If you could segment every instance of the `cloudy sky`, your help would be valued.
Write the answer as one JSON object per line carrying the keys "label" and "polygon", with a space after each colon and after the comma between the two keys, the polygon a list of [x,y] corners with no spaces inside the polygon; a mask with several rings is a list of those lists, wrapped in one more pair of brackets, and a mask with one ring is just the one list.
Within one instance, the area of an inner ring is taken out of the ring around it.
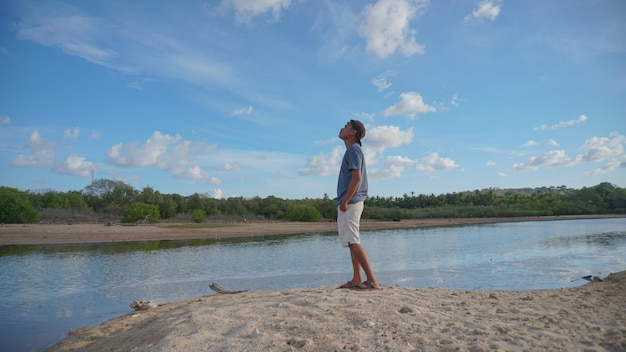
{"label": "cloudy sky", "polygon": [[148,185],[164,193],[191,195],[300,198],[334,197],[339,162],[346,147],[336,135],[349,119],[361,119],[368,129],[364,142],[370,181],[370,195],[437,194],[489,188],[560,186],[579,188],[607,182],[626,187],[626,2],[619,0],[437,0],[349,0],[79,1],[3,0],[0,11],[0,185],[22,189],[82,190],[94,177],[121,180],[140,190]]}

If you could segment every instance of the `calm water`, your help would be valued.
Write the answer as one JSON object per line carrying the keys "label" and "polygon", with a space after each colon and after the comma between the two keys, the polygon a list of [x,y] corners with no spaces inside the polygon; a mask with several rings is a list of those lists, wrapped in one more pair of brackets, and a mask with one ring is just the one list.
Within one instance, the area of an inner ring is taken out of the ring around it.
{"label": "calm water", "polygon": [[[152,300],[163,303],[212,294],[207,285],[216,282],[229,289],[261,290],[339,285],[351,277],[351,267],[348,250],[340,247],[336,235],[314,234],[306,235],[259,237],[250,239],[167,241],[70,245],[46,245],[0,246],[0,351],[28,351],[39,350],[63,338],[67,331],[81,326],[97,324],[105,320],[131,311],[128,305],[134,300]],[[367,232],[362,234],[363,242],[379,280],[383,285],[458,289],[503,290],[571,287],[585,283],[580,277],[591,274],[604,277],[611,272],[626,270],[626,218],[614,219],[511,223]]]}

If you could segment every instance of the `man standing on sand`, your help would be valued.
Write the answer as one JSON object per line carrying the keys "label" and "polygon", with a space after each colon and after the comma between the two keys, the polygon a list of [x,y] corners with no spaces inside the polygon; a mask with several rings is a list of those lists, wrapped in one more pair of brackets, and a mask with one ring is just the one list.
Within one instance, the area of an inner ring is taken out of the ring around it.
{"label": "man standing on sand", "polygon": [[[338,231],[342,246],[349,247],[353,269],[353,278],[338,288],[379,289],[380,287],[370,267],[366,252],[360,243],[360,234],[359,230],[360,220],[368,190],[368,183],[364,156],[361,147],[361,139],[365,137],[365,127],[359,120],[350,120],[340,131],[339,136],[344,142],[347,149],[344,155],[340,169],[337,188],[338,224]],[[366,280],[362,282],[361,275],[362,268],[366,276]]]}

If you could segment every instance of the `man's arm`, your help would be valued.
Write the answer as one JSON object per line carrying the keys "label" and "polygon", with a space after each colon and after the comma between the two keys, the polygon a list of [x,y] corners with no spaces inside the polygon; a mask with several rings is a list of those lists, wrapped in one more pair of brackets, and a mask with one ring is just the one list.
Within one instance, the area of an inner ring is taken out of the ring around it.
{"label": "man's arm", "polygon": [[348,203],[357,191],[359,186],[361,182],[361,173],[359,169],[351,169],[351,180],[349,185],[345,196],[340,206],[340,211],[345,212],[348,208]]}

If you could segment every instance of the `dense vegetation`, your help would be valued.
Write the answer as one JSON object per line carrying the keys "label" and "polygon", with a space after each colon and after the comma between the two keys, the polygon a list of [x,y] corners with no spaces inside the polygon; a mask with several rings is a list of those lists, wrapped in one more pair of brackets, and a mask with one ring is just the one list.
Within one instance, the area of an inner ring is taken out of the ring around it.
{"label": "dense vegetation", "polygon": [[[14,188],[0,187],[0,223],[29,223],[38,221],[55,222],[131,222],[145,221],[154,222],[159,220],[204,222],[213,219],[235,219],[250,218],[301,221],[316,221],[336,218],[337,212],[335,201],[327,196],[321,199],[305,199],[297,200],[277,198],[273,196],[248,198],[236,197],[217,199],[197,193],[189,196],[174,194],[163,194],[151,187],[138,190],[123,182],[99,178],[80,191],[59,192],[52,190],[21,191]],[[601,214],[624,214],[626,210],[626,190],[606,182],[593,187],[578,189],[571,189],[564,186],[509,190],[491,189],[436,195],[405,195],[401,197],[371,197],[366,200],[363,218],[370,219],[396,220],[417,218],[500,217]]]}

